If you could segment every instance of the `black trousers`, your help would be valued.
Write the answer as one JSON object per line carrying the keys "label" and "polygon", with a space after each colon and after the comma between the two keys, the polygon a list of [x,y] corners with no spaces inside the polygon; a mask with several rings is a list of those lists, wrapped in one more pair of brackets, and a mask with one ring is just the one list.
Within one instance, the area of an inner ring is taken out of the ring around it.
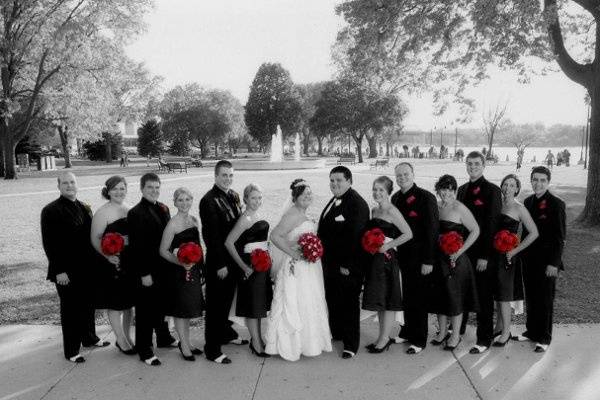
{"label": "black trousers", "polygon": [[238,338],[238,334],[232,327],[233,323],[228,318],[234,295],[236,286],[236,277],[230,272],[225,279],[219,279],[215,271],[207,271],[206,276],[206,301],[205,324],[205,353],[208,358],[213,359],[222,354],[221,345]]}
{"label": "black trousers", "polygon": [[163,298],[164,292],[155,280],[153,285],[149,287],[139,285],[136,306],[136,316],[135,320],[136,330],[135,335],[136,345],[136,349],[141,360],[145,360],[154,356],[153,345],[153,332],[155,332],[157,343],[166,345],[173,342],[174,338],[170,334],[163,310]]}
{"label": "black trousers", "polygon": [[343,340],[344,349],[355,353],[358,351],[360,339],[360,302],[359,298],[362,284],[362,277],[354,276],[353,275],[345,276],[339,273],[339,268],[335,271],[331,271],[326,275],[324,280],[325,286],[325,292],[328,309],[330,329],[334,340]]}
{"label": "black trousers", "polygon": [[553,310],[556,287],[556,278],[545,276],[546,266],[538,263],[524,261],[523,273],[525,290],[525,300],[527,316],[525,335],[534,341],[543,344],[550,344],[552,338],[553,316]]}
{"label": "black trousers", "polygon": [[95,312],[92,298],[89,294],[89,288],[84,287],[81,283],[72,281],[67,285],[56,285],[57,290],[60,301],[60,312],[63,341],[64,355],[68,359],[79,354],[80,345],[90,346],[96,343],[100,340],[95,331]]}
{"label": "black trousers", "polygon": [[[477,314],[477,329],[476,334],[477,338],[476,345],[490,347],[493,340],[493,324],[494,302],[493,296],[494,290],[494,280],[496,276],[489,262],[485,271],[481,272],[477,271],[477,258],[467,253],[475,275],[475,281],[479,304],[479,311]],[[462,335],[465,331],[469,313],[464,312],[460,331]]]}
{"label": "black trousers", "polygon": [[401,262],[408,259],[399,253],[399,258],[401,265],[403,295],[404,313],[404,324],[400,331],[399,336],[405,339],[411,344],[422,348],[426,347],[428,332],[428,314],[429,296],[432,290],[430,277],[433,272],[426,276],[421,274],[421,264]]}

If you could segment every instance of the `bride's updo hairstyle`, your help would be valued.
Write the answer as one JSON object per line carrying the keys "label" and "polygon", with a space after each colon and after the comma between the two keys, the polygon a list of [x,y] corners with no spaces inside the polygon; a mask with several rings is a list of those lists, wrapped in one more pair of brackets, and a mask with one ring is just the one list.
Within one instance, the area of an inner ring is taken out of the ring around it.
{"label": "bride's updo hairstyle", "polygon": [[377,184],[381,184],[386,190],[389,196],[392,193],[393,189],[393,182],[389,177],[385,176],[380,176],[374,180],[373,185]]}
{"label": "bride's updo hairstyle", "polygon": [[441,176],[438,180],[435,185],[435,190],[438,194],[441,190],[446,189],[448,189],[452,191],[456,192],[457,188],[457,182],[455,178],[451,175],[447,174]]}
{"label": "bride's updo hairstyle", "polygon": [[124,177],[122,176],[116,175],[111,177],[106,180],[105,185],[101,190],[101,194],[104,199],[110,200],[110,197],[109,192],[116,186],[120,183],[123,182],[125,186],[126,187],[127,187],[127,183]]}
{"label": "bride's updo hairstyle", "polygon": [[292,201],[295,202],[299,196],[301,196],[309,185],[308,184],[304,179],[295,179],[290,186],[291,191]]}

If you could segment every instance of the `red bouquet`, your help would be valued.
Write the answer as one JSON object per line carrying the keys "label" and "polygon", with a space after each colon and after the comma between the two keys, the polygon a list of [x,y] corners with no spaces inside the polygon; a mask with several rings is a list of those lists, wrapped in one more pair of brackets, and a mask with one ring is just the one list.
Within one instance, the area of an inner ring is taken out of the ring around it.
{"label": "red bouquet", "polygon": [[316,234],[309,232],[301,235],[298,240],[298,244],[303,255],[306,260],[313,263],[317,261],[322,257],[323,253],[323,247],[321,241]]}
{"label": "red bouquet", "polygon": [[385,241],[385,236],[383,232],[380,228],[374,228],[365,232],[363,236],[361,241],[363,249],[367,252],[371,254],[377,253]]}
{"label": "red bouquet", "polygon": [[271,267],[272,263],[270,256],[268,252],[262,249],[254,249],[250,254],[250,261],[252,266],[256,272],[264,272],[268,271]]}
{"label": "red bouquet", "polygon": [[123,251],[125,244],[125,240],[123,236],[119,233],[109,232],[104,235],[101,240],[101,249],[103,254],[109,256],[119,255]]}
{"label": "red bouquet", "polygon": [[[180,246],[177,252],[177,257],[180,262],[187,265],[191,264],[195,264],[201,261],[203,256],[202,248],[197,243],[193,242],[187,242]],[[186,268],[186,281],[191,281],[191,271]]]}
{"label": "red bouquet", "polygon": [[[520,241],[518,235],[507,230],[501,230],[494,236],[494,246],[497,251],[504,254],[514,249],[518,246]],[[507,266],[511,264],[509,259],[507,261]]]}
{"label": "red bouquet", "polygon": [[[443,253],[449,256],[455,253],[460,250],[463,246],[464,242],[462,236],[458,232],[454,231],[450,231],[439,236],[439,246]],[[451,261],[451,266],[454,267],[455,263]]]}

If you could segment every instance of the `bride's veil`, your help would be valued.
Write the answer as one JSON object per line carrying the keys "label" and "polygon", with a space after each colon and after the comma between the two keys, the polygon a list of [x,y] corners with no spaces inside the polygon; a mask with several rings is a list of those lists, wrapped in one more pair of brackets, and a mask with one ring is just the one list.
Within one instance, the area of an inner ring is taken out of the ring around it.
{"label": "bride's veil", "polygon": [[[274,280],[279,271],[283,266],[289,256],[272,243],[271,240],[269,248],[272,261],[271,276]],[[283,217],[287,212],[293,205],[292,200],[290,196],[288,196],[287,199],[281,207],[280,206],[279,212],[275,220],[276,222],[274,226],[278,225]]]}

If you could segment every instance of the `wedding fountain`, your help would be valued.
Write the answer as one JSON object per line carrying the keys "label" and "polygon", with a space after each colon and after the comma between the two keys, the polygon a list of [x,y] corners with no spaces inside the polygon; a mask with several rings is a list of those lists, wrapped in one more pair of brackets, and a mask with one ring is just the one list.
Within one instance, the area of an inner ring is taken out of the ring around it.
{"label": "wedding fountain", "polygon": [[283,152],[283,139],[282,130],[278,124],[276,131],[271,137],[271,149],[269,159],[235,159],[231,160],[236,170],[255,170],[312,169],[325,167],[325,159],[313,158],[307,158],[301,159],[301,142],[299,133],[296,133],[294,144],[294,159],[285,159]]}

